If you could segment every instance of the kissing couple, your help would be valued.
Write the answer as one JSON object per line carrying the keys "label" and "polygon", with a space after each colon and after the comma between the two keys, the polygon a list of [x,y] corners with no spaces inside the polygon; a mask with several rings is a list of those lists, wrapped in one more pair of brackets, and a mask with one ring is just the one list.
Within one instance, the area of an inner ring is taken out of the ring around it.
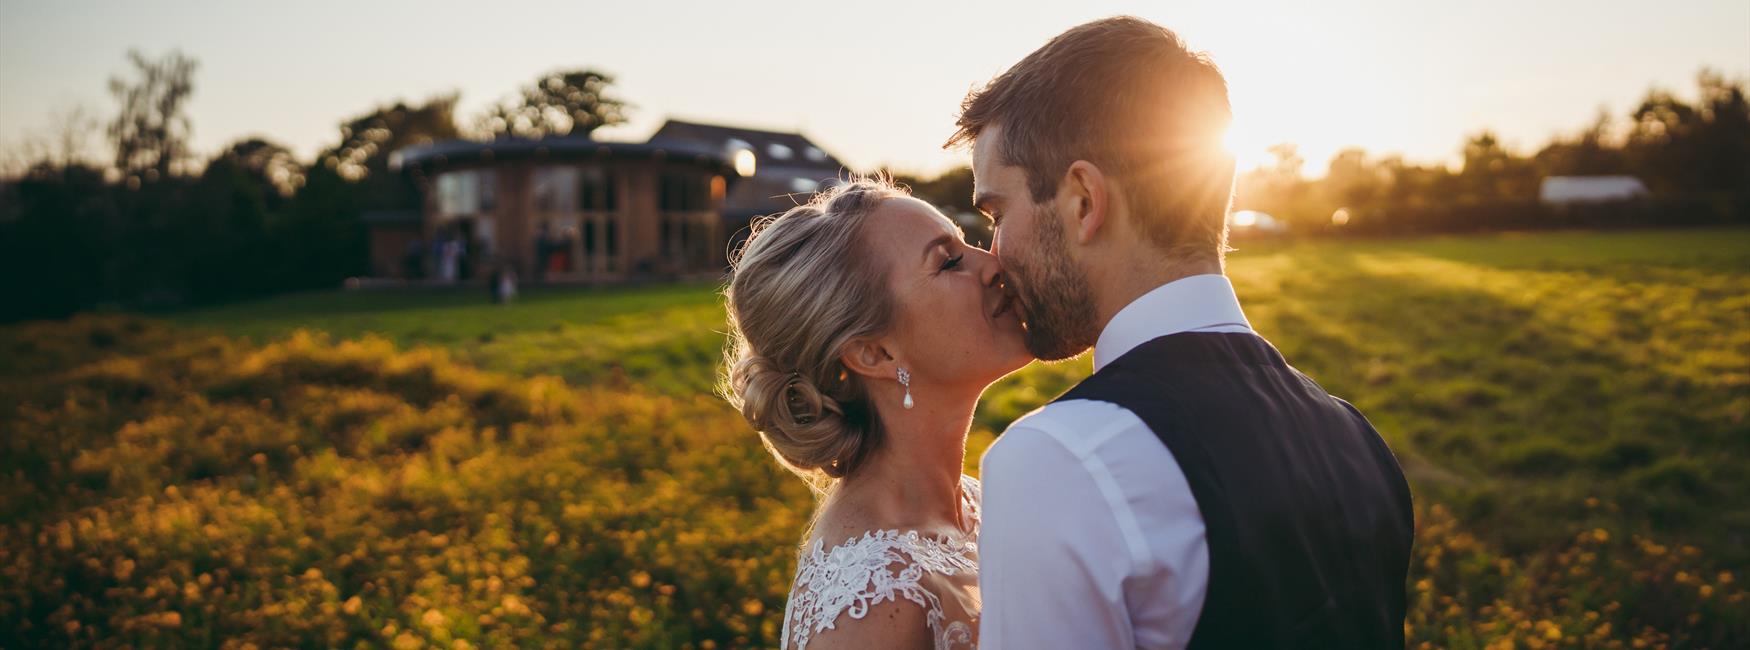
{"label": "kissing couple", "polygon": [[[1074,26],[968,96],[947,146],[971,146],[977,208],[994,222],[989,251],[966,244],[959,228],[929,204],[884,180],[858,179],[823,192],[807,204],[759,222],[738,255],[725,293],[731,338],[722,390],[781,464],[812,485],[822,498],[801,548],[783,625],[783,648],[1402,648],[1413,521],[1410,489],[1392,452],[1361,413],[1294,368],[1249,323],[1223,269],[1235,165],[1220,140],[1232,117],[1224,78],[1208,56],[1188,50],[1173,32],[1143,19],[1117,17]],[[963,474],[966,438],[978,399],[990,384],[1034,360],[1059,361],[1091,349],[1094,374],[1008,427],[980,460],[982,482]]]}

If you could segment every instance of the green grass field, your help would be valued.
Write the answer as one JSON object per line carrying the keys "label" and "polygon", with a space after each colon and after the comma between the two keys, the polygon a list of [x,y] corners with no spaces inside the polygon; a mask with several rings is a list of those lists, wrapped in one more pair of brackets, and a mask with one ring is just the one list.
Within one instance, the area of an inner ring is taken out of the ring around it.
{"label": "green grass field", "polygon": [[[1742,473],[1713,471],[1750,456],[1747,432],[1750,325],[1745,269],[1750,267],[1750,231],[1514,235],[1393,242],[1239,243],[1229,270],[1254,325],[1299,367],[1373,417],[1431,492],[1455,486],[1469,516],[1498,516],[1504,537],[1538,537],[1536,523],[1589,496],[1611,496],[1647,521],[1669,528],[1713,527],[1750,542],[1750,509],[1733,515],[1703,507],[1708,497],[1750,493]],[[578,385],[623,379],[673,395],[711,391],[724,320],[714,284],[640,289],[535,290],[511,308],[489,305],[475,292],[317,293],[174,315],[173,322],[266,341],[304,326],[345,338],[374,332],[403,345],[439,345],[484,368],[519,374],[552,374]],[[1090,371],[1085,358],[1053,366],[1036,364],[990,391],[978,419],[979,427],[992,432],[1057,394]]]}
{"label": "green grass field", "polygon": [[[633,288],[528,290],[514,306],[487,305],[484,291],[317,292],[157,317],[107,316],[0,328],[0,389],[7,391],[6,522],[0,533],[9,586],[0,588],[0,628],[19,629],[25,645],[216,645],[231,637],[262,645],[460,647],[551,642],[557,646],[728,647],[772,645],[809,499],[801,484],[776,470],[750,431],[712,395],[724,316],[713,284]],[[1364,411],[1390,442],[1413,480],[1420,516],[1410,638],[1429,647],[1633,647],[1734,647],[1750,641],[1750,612],[1741,579],[1750,553],[1750,229],[1547,234],[1375,241],[1237,242],[1228,267],[1251,322],[1299,368]],[[1033,365],[993,386],[979,407],[969,461],[1008,422],[1061,392],[1089,371],[1087,359]]]}

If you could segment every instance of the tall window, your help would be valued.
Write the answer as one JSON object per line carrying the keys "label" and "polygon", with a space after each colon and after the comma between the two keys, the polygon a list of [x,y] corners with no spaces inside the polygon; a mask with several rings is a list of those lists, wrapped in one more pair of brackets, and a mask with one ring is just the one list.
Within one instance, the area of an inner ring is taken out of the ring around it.
{"label": "tall window", "polygon": [[458,217],[472,215],[481,211],[481,174],[475,170],[463,170],[443,173],[437,179],[437,198],[439,215],[446,217]]}
{"label": "tall window", "polygon": [[617,243],[618,237],[617,219],[609,216],[604,225],[604,240],[606,256],[606,270],[611,271],[616,271],[618,266],[618,247]]}
{"label": "tall window", "polygon": [[492,212],[496,206],[496,171],[491,169],[482,169],[474,171],[478,185],[478,211],[483,212]]}
{"label": "tall window", "polygon": [[582,245],[585,262],[585,268],[591,267],[590,260],[594,259],[597,253],[597,230],[595,220],[586,220],[583,225]]}
{"label": "tall window", "polygon": [[708,209],[709,180],[702,174],[674,173],[661,174],[659,189],[659,208],[664,211],[691,211]]}
{"label": "tall window", "polygon": [[579,208],[586,211],[614,211],[618,209],[617,200],[617,179],[615,175],[599,167],[592,167],[579,170],[578,200]]}
{"label": "tall window", "polygon": [[536,168],[533,178],[533,198],[537,210],[552,212],[571,212],[578,209],[579,171],[576,167],[562,166],[549,166]]}
{"label": "tall window", "polygon": [[710,256],[710,249],[711,245],[709,224],[704,223],[695,223],[692,241],[692,248],[689,255],[694,261],[702,267],[707,265],[707,261]]}

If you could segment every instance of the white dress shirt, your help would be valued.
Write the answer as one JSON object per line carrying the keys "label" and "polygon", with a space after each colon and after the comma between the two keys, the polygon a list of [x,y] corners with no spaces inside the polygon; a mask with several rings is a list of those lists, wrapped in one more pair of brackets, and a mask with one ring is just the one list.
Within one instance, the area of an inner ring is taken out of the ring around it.
{"label": "white dress shirt", "polygon": [[[1046,405],[1016,420],[982,458],[983,516],[980,534],[981,647],[991,648],[1183,648],[1198,620],[1207,590],[1209,561],[1203,520],[1186,479],[1170,451],[1135,413],[1111,403],[1074,399]],[[1251,332],[1230,281],[1220,274],[1185,277],[1154,289],[1120,310],[1100,334],[1093,355],[1095,372],[1149,339],[1180,332]]]}

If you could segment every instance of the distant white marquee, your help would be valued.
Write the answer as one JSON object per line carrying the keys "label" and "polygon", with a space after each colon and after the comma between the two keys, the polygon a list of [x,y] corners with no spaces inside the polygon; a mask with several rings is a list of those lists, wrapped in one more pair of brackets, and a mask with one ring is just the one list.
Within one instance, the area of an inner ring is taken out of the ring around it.
{"label": "distant white marquee", "polygon": [[1539,193],[1539,201],[1546,204],[1563,205],[1581,203],[1607,202],[1628,200],[1648,195],[1647,187],[1638,179],[1632,176],[1553,176],[1543,179]]}

